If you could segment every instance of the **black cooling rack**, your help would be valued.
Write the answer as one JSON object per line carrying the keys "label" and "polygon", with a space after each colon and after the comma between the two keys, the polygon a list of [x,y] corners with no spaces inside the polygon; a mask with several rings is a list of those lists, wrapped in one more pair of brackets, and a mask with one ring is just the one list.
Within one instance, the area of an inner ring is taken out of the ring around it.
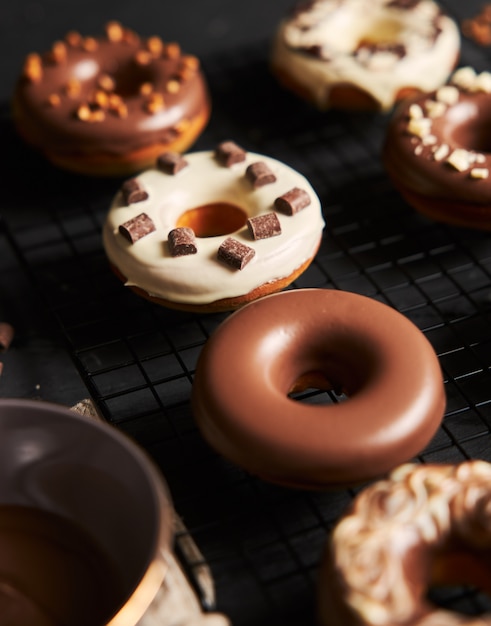
{"label": "black cooling rack", "polygon": [[[168,481],[177,510],[210,565],[217,589],[217,609],[227,614],[236,626],[311,626],[314,622],[317,565],[328,532],[353,497],[353,492],[313,493],[280,488],[263,483],[218,457],[203,441],[193,422],[189,402],[195,364],[206,339],[227,315],[196,315],[167,311],[141,299],[125,289],[110,272],[101,245],[101,227],[110,201],[121,181],[93,181],[56,171],[30,152],[15,138],[6,109],[1,117],[11,161],[3,190],[4,219],[0,224],[3,243],[20,264],[22,273],[38,296],[41,310],[47,314],[104,418],[133,437],[152,455]],[[424,332],[438,353],[445,377],[447,408],[442,427],[418,460],[452,462],[474,457],[491,461],[491,238],[486,234],[453,228],[425,220],[408,207],[393,189],[384,172],[379,157],[387,116],[368,114],[318,113],[281,90],[270,77],[267,66],[268,44],[203,59],[214,102],[213,120],[195,147],[207,150],[228,137],[248,148],[281,159],[307,176],[322,200],[327,225],[320,251],[310,269],[292,286],[350,290],[386,302],[411,319]],[[487,607],[481,596],[454,588],[438,600],[453,609],[473,613]],[[491,57],[491,51],[464,40],[462,61],[483,70]],[[185,561],[190,574],[200,563]]]}

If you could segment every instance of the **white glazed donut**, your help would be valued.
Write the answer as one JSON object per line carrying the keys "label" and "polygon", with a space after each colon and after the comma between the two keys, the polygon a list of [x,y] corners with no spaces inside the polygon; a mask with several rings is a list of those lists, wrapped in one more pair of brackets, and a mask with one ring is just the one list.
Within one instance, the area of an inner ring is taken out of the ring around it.
{"label": "white glazed donut", "polygon": [[[194,311],[231,310],[259,297],[286,287],[311,263],[320,243],[324,223],[319,199],[310,184],[301,174],[277,160],[258,154],[246,152],[232,142],[224,142],[214,151],[195,152],[181,157],[175,154],[164,154],[155,167],[126,182],[114,198],[103,231],[103,242],[107,256],[113,269],[125,284],[142,296],[172,308]],[[273,220],[274,232],[266,224],[265,238],[255,239],[247,221],[266,216]],[[188,243],[177,240],[185,254],[172,250],[176,242],[168,234],[177,232],[185,237]],[[190,244],[186,237],[194,234],[196,239]],[[293,214],[288,214],[288,206],[294,206]],[[242,249],[246,251],[246,260],[241,257]],[[132,242],[128,228],[137,240]],[[132,189],[135,197],[128,199]],[[282,196],[283,204],[276,202]]]}
{"label": "white glazed donut", "polygon": [[330,107],[358,109],[362,108],[388,110],[400,99],[415,92],[430,91],[443,84],[457,62],[460,49],[460,37],[458,27],[452,19],[443,13],[434,0],[315,0],[302,3],[280,23],[273,46],[271,63],[273,71],[284,85],[323,109]]}

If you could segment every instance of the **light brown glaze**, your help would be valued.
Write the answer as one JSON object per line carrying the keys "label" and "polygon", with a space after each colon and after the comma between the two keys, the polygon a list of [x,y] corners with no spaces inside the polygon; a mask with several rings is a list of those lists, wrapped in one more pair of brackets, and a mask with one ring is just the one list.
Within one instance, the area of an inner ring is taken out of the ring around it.
{"label": "light brown glaze", "polygon": [[[383,149],[383,161],[387,172],[396,187],[411,206],[431,219],[461,226],[491,230],[491,147],[487,139],[491,122],[491,93],[467,90],[458,86],[458,100],[453,104],[446,106],[444,113],[431,119],[431,127],[427,136],[420,137],[411,133],[408,128],[411,107],[417,106],[425,113],[429,103],[438,101],[438,92],[420,95],[400,105],[389,123]],[[461,150],[477,160],[460,171],[450,164],[447,157],[439,159],[435,150],[447,145],[449,157],[456,150]],[[476,168],[484,171],[484,178],[474,177],[472,173]]]}
{"label": "light brown glaze", "polygon": [[[13,100],[14,119],[19,133],[57,165],[82,173],[108,175],[124,175],[148,167],[164,149],[181,152],[189,147],[206,125],[210,114],[210,102],[204,77],[197,57],[182,53],[177,43],[165,43],[156,37],[145,39],[113,22],[106,26],[106,35],[96,38],[85,38],[70,32],[64,41],[55,43],[52,50],[42,55],[29,55],[15,89]],[[63,50],[56,58],[54,50]],[[115,39],[114,28],[119,30]]]}
{"label": "light brown glaze", "polygon": [[[445,402],[442,377],[437,357],[424,335],[406,318],[391,308],[367,297],[335,290],[305,289],[273,295],[247,305],[228,318],[208,341],[198,361],[192,395],[192,406],[196,421],[205,439],[223,456],[266,480],[292,486],[317,489],[352,485],[381,475],[419,452],[433,436],[442,418]],[[349,396],[346,401],[329,405],[309,405],[290,399],[289,392],[309,385],[333,389]]]}
{"label": "light brown glaze", "polygon": [[361,492],[329,536],[319,571],[318,603],[320,623],[326,626],[438,626],[474,626],[491,624],[490,615],[473,618],[434,606],[428,598],[428,590],[434,585],[474,585],[483,591],[491,592],[491,571],[489,558],[491,546],[490,503],[491,497],[491,464],[481,461],[468,461],[453,465],[404,465],[396,469],[389,477],[370,486]]}

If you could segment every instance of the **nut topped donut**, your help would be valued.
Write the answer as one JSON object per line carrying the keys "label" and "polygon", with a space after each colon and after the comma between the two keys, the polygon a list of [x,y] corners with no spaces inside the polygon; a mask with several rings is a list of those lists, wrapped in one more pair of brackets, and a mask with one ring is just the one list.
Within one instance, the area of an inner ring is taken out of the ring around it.
{"label": "nut topped donut", "polygon": [[491,569],[489,559],[491,544],[491,464],[483,461],[467,461],[456,465],[423,465],[407,464],[398,468],[386,479],[373,484],[359,494],[350,510],[336,526],[328,542],[319,573],[319,602],[321,622],[326,626],[483,626],[491,624],[491,614],[473,618],[432,605],[426,594],[432,585],[473,585],[487,592],[491,592]]}
{"label": "nut topped donut", "polygon": [[431,90],[444,83],[457,61],[460,49],[460,38],[458,28],[454,21],[442,12],[439,6],[432,0],[311,0],[301,3],[280,24],[274,41],[271,60],[272,70],[282,84],[322,109],[333,108],[387,110],[397,101],[415,92]]}
{"label": "nut topped donut", "polygon": [[109,22],[102,37],[84,37],[76,32],[69,32],[62,41],[55,42],[48,53],[28,55],[14,92],[13,103],[14,120],[20,134],[55,164],[66,169],[89,175],[127,175],[150,166],[163,150],[182,152],[190,146],[201,132],[209,119],[210,103],[205,80],[196,57],[182,52],[178,43],[163,42],[158,36],[143,38],[116,22]]}
{"label": "nut topped donut", "polygon": [[[437,357],[426,337],[407,318],[388,306],[364,296],[336,290],[300,289],[274,294],[251,303],[229,316],[208,340],[198,359],[192,390],[192,409],[197,424],[208,443],[224,457],[264,480],[293,487],[313,489],[344,488],[382,475],[420,452],[436,432],[443,416],[445,401],[442,375]],[[348,397],[336,403],[309,404],[293,399],[290,394],[310,388],[333,391]]]}
{"label": "nut topped donut", "polygon": [[431,93],[421,95],[401,105],[396,111],[389,124],[383,151],[383,158],[386,170],[396,187],[410,204],[419,211],[432,219],[456,225],[491,231],[491,145],[488,138],[491,119],[491,72],[476,73],[471,67],[463,67],[454,73],[448,84]]}
{"label": "nut topped donut", "polygon": [[285,164],[266,156],[245,151],[231,141],[224,141],[215,150],[187,154],[163,153],[157,160],[155,167],[127,180],[114,199],[103,228],[103,241],[106,253],[113,269],[126,285],[147,299],[172,308],[204,312],[233,309],[264,295],[284,288],[303,272],[312,261],[320,244],[324,224],[320,202],[313,188],[302,175]]}

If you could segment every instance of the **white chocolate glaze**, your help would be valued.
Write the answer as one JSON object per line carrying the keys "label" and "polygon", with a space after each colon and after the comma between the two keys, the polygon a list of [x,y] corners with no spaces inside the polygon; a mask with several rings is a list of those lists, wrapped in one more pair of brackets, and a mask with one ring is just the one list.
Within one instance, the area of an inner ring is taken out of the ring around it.
{"label": "white chocolate glaze", "polygon": [[407,87],[429,92],[443,83],[455,65],[460,47],[460,38],[457,26],[451,18],[441,13],[439,6],[431,0],[421,0],[408,7],[394,5],[393,0],[315,0],[283,20],[278,29],[272,52],[272,67],[292,77],[294,83],[300,85],[308,92],[318,107],[325,108],[329,105],[329,92],[332,87],[339,84],[352,85],[371,95],[383,111],[392,107],[400,91]]}
{"label": "white chocolate glaze", "polygon": [[[491,625],[491,616],[487,614],[473,619],[432,605],[425,595],[433,582],[433,573],[438,571],[433,562],[454,549],[459,553],[466,552],[474,556],[473,569],[486,569],[489,578],[489,550],[491,546],[491,463],[475,460],[453,465],[425,465],[405,464],[393,471],[389,477],[368,487],[355,499],[352,509],[336,526],[322,567],[320,599],[323,622],[327,624],[393,626],[397,624],[408,626]],[[465,584],[470,573],[444,565],[441,576],[443,582],[456,581]],[[325,584],[331,575],[335,577],[337,589]]]}
{"label": "white chocolate glaze", "polygon": [[[139,287],[151,295],[177,303],[206,304],[225,298],[241,296],[268,282],[288,276],[314,255],[319,244],[324,224],[320,202],[310,183],[298,172],[277,160],[255,153],[246,153],[246,160],[227,168],[217,161],[212,150],[184,155],[189,165],[175,175],[167,174],[155,168],[145,171],[136,178],[149,195],[148,199],[125,207],[121,191],[116,195],[109,211],[103,231],[103,242],[108,259],[127,279],[126,285]],[[176,225],[181,215],[190,209],[216,203],[228,203],[242,209],[249,218],[274,211],[274,200],[295,187],[305,190],[311,198],[311,204],[293,216],[277,213],[282,231],[281,235],[256,241],[250,236],[246,226],[233,233],[197,239],[197,254],[172,257],[168,245],[168,234]],[[233,269],[217,259],[218,246],[229,236],[254,249],[256,256],[241,270]],[[119,232],[119,225],[144,212],[154,221],[156,230],[131,245]],[[260,161],[266,163],[276,176],[276,182],[254,189],[250,181],[245,178],[245,171],[248,165]]]}

